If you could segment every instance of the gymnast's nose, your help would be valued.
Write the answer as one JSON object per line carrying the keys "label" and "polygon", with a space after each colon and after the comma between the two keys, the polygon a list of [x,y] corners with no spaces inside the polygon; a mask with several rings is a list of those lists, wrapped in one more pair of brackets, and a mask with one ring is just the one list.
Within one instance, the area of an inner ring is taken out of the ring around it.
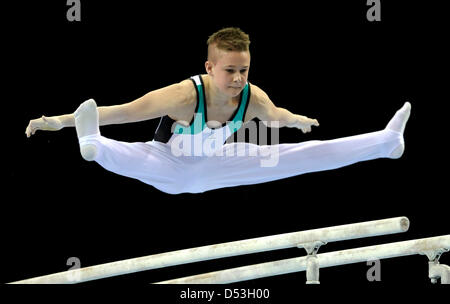
{"label": "gymnast's nose", "polygon": [[242,77],[240,73],[235,73],[233,77],[233,82],[236,83],[240,83],[242,79]]}

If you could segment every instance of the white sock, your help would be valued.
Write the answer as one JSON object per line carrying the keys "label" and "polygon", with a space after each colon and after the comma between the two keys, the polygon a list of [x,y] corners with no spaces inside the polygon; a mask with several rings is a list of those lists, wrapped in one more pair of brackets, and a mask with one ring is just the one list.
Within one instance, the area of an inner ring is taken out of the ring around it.
{"label": "white sock", "polygon": [[[99,127],[99,122],[97,106],[93,99],[89,99],[80,105],[74,114],[75,120],[75,124],[77,135],[79,139],[91,135],[100,134]],[[93,144],[80,144],[80,151],[83,158],[88,161],[94,161],[97,155],[97,147]]]}
{"label": "white sock", "polygon": [[[406,126],[406,124],[410,116],[411,108],[411,104],[407,101],[402,108],[398,110],[394,116],[389,122],[386,128],[392,131],[399,133],[403,136],[404,131]],[[390,158],[395,158],[393,159],[399,158],[401,157],[404,151],[405,147],[403,140],[402,140],[400,145],[396,148],[393,151],[390,156]]]}
{"label": "white sock", "polygon": [[100,133],[99,128],[99,122],[97,106],[93,99],[89,99],[81,104],[75,112],[74,114],[75,120],[75,125],[78,138],[86,136]]}
{"label": "white sock", "polygon": [[411,104],[408,102],[406,102],[401,109],[398,110],[392,119],[391,119],[386,128],[399,133],[403,134],[405,127],[410,115],[411,109]]}

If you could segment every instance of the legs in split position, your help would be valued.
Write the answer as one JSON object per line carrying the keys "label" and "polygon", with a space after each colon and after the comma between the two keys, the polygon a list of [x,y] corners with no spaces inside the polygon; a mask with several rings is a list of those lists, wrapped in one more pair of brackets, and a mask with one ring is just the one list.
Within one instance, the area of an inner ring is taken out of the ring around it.
{"label": "legs in split position", "polygon": [[[169,145],[157,142],[145,143],[128,143],[111,140],[100,135],[97,106],[92,99],[81,104],[74,114],[77,134],[80,142],[80,151],[83,158],[89,161],[94,160],[106,169],[117,174],[137,179],[153,186],[162,191],[173,194],[187,192],[196,193],[220,188],[261,183],[280,179],[311,172],[335,169],[359,162],[379,158],[399,158],[403,154],[404,148],[403,133],[410,114],[411,106],[408,102],[395,114],[385,129],[376,132],[324,141],[311,141],[294,144],[281,144],[274,146],[259,146],[247,143],[224,144],[222,156],[191,157],[187,156],[176,157],[172,153]],[[277,153],[277,163],[272,166],[261,166],[262,160],[268,153],[258,153],[267,148],[272,149],[272,153]],[[249,150],[257,150],[256,156],[252,156]]]}

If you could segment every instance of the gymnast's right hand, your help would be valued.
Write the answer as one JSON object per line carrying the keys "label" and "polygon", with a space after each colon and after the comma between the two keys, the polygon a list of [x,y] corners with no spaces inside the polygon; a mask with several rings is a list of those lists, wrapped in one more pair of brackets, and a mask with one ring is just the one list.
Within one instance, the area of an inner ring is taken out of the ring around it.
{"label": "gymnast's right hand", "polygon": [[25,132],[28,138],[32,135],[34,135],[37,130],[53,131],[57,131],[62,129],[64,127],[60,120],[58,118],[54,117],[48,117],[42,116],[41,118],[30,120]]}

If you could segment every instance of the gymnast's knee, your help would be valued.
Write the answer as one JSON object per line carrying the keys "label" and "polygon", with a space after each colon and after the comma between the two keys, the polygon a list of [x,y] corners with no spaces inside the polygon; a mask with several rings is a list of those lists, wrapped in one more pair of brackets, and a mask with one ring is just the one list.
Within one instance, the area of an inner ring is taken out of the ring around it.
{"label": "gymnast's knee", "polygon": [[95,145],[91,144],[84,144],[86,145],[81,145],[80,148],[81,156],[87,161],[93,161],[96,159],[97,153],[97,148]]}

